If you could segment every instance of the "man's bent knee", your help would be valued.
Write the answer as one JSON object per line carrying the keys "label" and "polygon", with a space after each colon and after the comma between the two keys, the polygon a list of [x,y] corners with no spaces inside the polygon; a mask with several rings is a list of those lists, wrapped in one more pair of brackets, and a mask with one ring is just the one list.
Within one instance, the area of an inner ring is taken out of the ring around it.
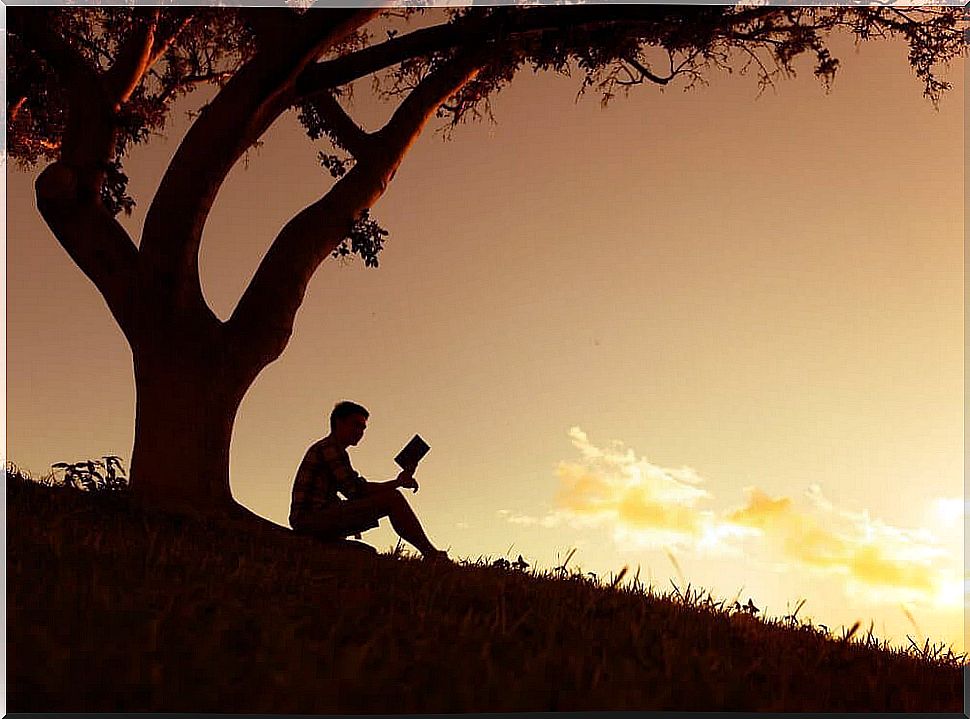
{"label": "man's bent knee", "polygon": [[392,509],[399,506],[406,501],[399,489],[395,488],[389,488],[374,493],[368,496],[375,504],[383,509]]}

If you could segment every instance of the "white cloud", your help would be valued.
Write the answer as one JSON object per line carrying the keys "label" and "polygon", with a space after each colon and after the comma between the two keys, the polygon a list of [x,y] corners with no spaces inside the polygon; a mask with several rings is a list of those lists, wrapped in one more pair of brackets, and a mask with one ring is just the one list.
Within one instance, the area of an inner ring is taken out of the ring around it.
{"label": "white cloud", "polygon": [[937,520],[947,525],[955,525],[962,524],[965,516],[970,508],[970,502],[966,502],[962,496],[958,497],[944,497],[936,498],[932,503],[934,514]]}
{"label": "white cloud", "polygon": [[[778,570],[805,571],[844,578],[847,593],[883,602],[919,601],[948,606],[963,601],[962,554],[931,529],[896,527],[870,515],[868,510],[855,511],[838,507],[825,496],[819,483],[812,483],[803,493],[808,506],[801,506],[788,497],[773,497],[756,487],[745,487],[746,500],[738,507],[709,508],[714,496],[703,486],[708,482],[691,467],[667,468],[653,463],[613,439],[604,449],[593,444],[582,429],[573,425],[567,434],[580,455],[580,461],[561,461],[556,468],[559,485],[554,508],[543,517],[498,512],[510,523],[551,528],[566,524],[577,529],[598,527],[608,529],[617,548],[624,550],[671,548],[710,556],[761,557]],[[962,498],[937,499],[934,505],[943,523],[958,524],[965,506]]]}

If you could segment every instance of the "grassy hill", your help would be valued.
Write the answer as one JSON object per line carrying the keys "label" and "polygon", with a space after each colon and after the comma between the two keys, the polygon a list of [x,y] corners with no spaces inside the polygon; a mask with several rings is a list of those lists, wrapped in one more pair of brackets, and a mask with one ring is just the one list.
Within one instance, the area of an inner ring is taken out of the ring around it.
{"label": "grassy hill", "polygon": [[765,622],[689,589],[662,595],[626,581],[611,588],[581,575],[492,566],[491,558],[432,564],[403,553],[366,556],[333,549],[296,535],[258,541],[209,524],[131,510],[123,492],[93,493],[42,485],[7,472],[8,712],[125,711],[316,714],[614,710],[962,712],[962,658],[929,650],[892,651],[867,634],[835,639],[811,624]]}

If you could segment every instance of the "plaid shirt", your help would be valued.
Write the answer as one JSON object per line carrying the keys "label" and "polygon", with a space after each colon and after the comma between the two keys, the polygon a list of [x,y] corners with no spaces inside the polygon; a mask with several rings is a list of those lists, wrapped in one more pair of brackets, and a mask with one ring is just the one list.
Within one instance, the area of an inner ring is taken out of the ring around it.
{"label": "plaid shirt", "polygon": [[309,516],[315,511],[341,501],[337,495],[338,491],[348,499],[361,496],[366,480],[353,469],[346,449],[334,444],[329,436],[314,443],[307,451],[297,472],[293,488],[289,522],[291,527],[296,528],[302,518]]}

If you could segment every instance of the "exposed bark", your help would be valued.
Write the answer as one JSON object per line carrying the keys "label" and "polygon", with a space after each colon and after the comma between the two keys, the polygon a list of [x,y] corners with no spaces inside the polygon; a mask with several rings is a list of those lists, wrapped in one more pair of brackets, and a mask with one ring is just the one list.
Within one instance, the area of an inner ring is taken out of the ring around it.
{"label": "exposed bark", "polygon": [[158,32],[157,25],[154,32],[154,37],[150,55],[148,61],[148,68],[152,67],[158,61],[179,35],[191,22],[195,15],[195,10],[191,8],[185,8],[180,11],[185,13],[179,21],[173,26],[169,32],[163,33]]}
{"label": "exposed bark", "polygon": [[148,20],[137,27],[126,40],[120,49],[113,65],[105,75],[103,81],[112,104],[112,109],[116,111],[127,100],[140,83],[152,62],[156,28],[158,19],[158,8]]}
{"label": "exposed bark", "polygon": [[26,94],[21,94],[11,93],[11,98],[8,102],[8,123],[12,123],[17,117],[27,99]]}

